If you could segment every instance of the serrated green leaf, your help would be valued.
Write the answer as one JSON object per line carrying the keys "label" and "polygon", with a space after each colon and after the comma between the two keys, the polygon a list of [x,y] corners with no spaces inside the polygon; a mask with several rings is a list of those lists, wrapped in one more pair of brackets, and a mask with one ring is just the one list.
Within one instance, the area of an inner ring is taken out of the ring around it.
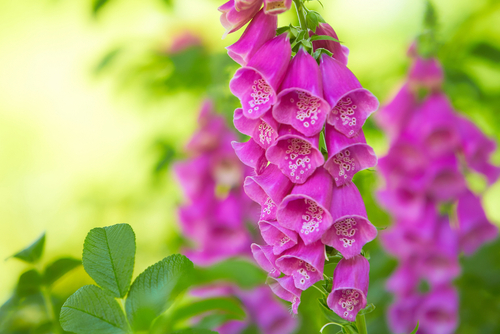
{"label": "serrated green leaf", "polygon": [[64,330],[80,334],[98,334],[102,333],[111,334],[115,334],[130,333],[125,316],[119,304],[115,299],[95,285],[88,285],[79,289],[71,296],[67,300],[62,307],[60,315],[60,321],[61,325]]}
{"label": "serrated green leaf", "polygon": [[47,266],[44,271],[43,278],[43,284],[49,286],[53,284],[56,281],[63,276],[68,272],[81,265],[82,263],[81,261],[73,258],[61,258],[56,260]]}
{"label": "serrated green leaf", "polygon": [[357,314],[361,315],[365,315],[370,313],[374,311],[376,307],[374,307],[376,306],[372,303],[368,305]]}
{"label": "serrated green leaf", "polygon": [[218,334],[218,332],[210,331],[212,330],[202,329],[186,329],[178,331],[177,331],[172,334]]}
{"label": "serrated green leaf", "polygon": [[29,246],[17,253],[12,256],[13,257],[19,259],[28,263],[36,263],[41,257],[43,253],[45,242],[46,237],[44,232],[42,235]]}
{"label": "serrated green leaf", "polygon": [[319,24],[319,19],[316,12],[312,11],[308,11],[306,17],[307,27],[314,32],[316,32],[317,27]]}
{"label": "serrated green leaf", "polygon": [[327,35],[315,35],[310,38],[311,40],[311,41],[328,40],[341,43],[340,42],[339,40]]}
{"label": "serrated green leaf", "polygon": [[193,272],[193,264],[188,258],[182,255],[174,254],[151,266],[137,277],[131,287],[126,303],[126,309],[128,318],[134,330],[147,330],[150,326],[152,321],[167,309],[168,309],[178,295],[189,286]]}
{"label": "serrated green leaf", "polygon": [[416,326],[412,332],[409,334],[416,334],[419,328],[419,323],[417,320],[417,325]]}
{"label": "serrated green leaf", "polygon": [[40,288],[42,283],[42,278],[40,274],[37,270],[33,269],[22,274],[19,278],[18,283],[16,287],[16,295],[20,298],[26,297],[40,292]]}
{"label": "serrated green leaf", "polygon": [[84,243],[83,257],[82,262],[86,271],[94,280],[101,287],[111,292],[114,297],[123,298],[127,293],[129,289],[132,277],[134,265],[136,245],[135,244],[135,235],[129,224],[118,224],[112,226],[92,229],[88,234]]}

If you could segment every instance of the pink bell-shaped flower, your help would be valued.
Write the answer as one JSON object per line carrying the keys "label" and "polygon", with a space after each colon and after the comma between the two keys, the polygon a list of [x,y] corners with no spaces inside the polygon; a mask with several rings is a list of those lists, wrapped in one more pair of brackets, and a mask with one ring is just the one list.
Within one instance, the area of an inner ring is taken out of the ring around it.
{"label": "pink bell-shaped flower", "polygon": [[244,117],[242,109],[236,109],[234,115],[233,122],[236,129],[242,133],[249,136],[264,149],[266,149],[274,143],[278,136],[278,130],[279,124],[272,116],[271,110],[267,112],[258,119],[251,119]]}
{"label": "pink bell-shaped flower", "polygon": [[297,233],[282,226],[276,221],[266,221],[262,220],[258,223],[261,233],[262,237],[267,244],[273,246],[273,252],[276,256],[280,254],[284,251],[295,246],[298,242],[298,237]]}
{"label": "pink bell-shaped flower", "polygon": [[273,246],[265,245],[266,246],[261,246],[254,243],[251,246],[251,248],[254,258],[261,268],[268,272],[269,276],[276,278],[280,276],[281,272],[280,271],[275,264],[277,259],[276,255],[274,255],[273,250]]}
{"label": "pink bell-shaped flower", "polygon": [[225,30],[223,37],[224,38],[229,34],[235,32],[241,28],[255,16],[261,7],[261,3],[255,1],[252,5],[245,9],[241,10],[237,10],[235,7],[235,0],[230,0],[218,8],[221,13],[220,21]]}
{"label": "pink bell-shaped flower", "polygon": [[273,292],[280,298],[287,301],[292,303],[292,311],[294,314],[298,314],[298,307],[301,301],[301,295],[302,291],[295,287],[294,280],[293,276],[285,276],[276,279],[272,278],[268,278],[267,284],[268,284]]}

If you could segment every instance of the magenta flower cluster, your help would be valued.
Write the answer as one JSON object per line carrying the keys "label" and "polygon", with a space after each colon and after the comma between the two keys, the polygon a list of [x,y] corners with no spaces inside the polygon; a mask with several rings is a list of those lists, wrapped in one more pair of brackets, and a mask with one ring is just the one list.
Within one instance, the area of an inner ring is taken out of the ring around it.
{"label": "magenta flower cluster", "polygon": [[[174,170],[187,199],[188,203],[179,208],[178,212],[183,234],[195,247],[183,251],[196,265],[205,266],[236,256],[249,257],[252,237],[245,224],[258,213],[258,207],[243,193],[243,179],[251,170],[240,162],[230,144],[237,136],[228,128],[223,117],[215,114],[211,101],[205,101],[199,117],[199,128],[188,143],[185,151],[192,155],[186,160],[174,164]],[[224,322],[216,331],[222,334],[236,334],[241,332],[251,323],[256,324],[263,334],[274,334],[291,333],[297,327],[297,320],[291,317],[286,308],[278,301],[267,287],[261,286],[251,290],[243,290],[231,284],[221,283],[216,286],[204,286],[191,291],[194,296],[207,298],[212,297],[234,296],[241,300],[243,306],[247,313],[246,319]]]}
{"label": "magenta flower cluster", "polygon": [[[378,168],[385,181],[385,188],[378,193],[379,202],[390,212],[394,219],[394,225],[381,236],[386,250],[399,259],[399,266],[388,281],[387,287],[396,297],[388,315],[391,328],[396,333],[409,333],[419,321],[420,327],[418,333],[429,334],[445,334],[455,332],[458,320],[458,296],[451,282],[461,273],[458,258],[460,252],[470,255],[482,244],[497,237],[497,228],[487,220],[479,198],[468,189],[464,175],[472,171],[483,174],[490,184],[496,181],[500,174],[500,169],[489,162],[490,156],[496,148],[495,143],[484,135],[472,122],[456,113],[441,87],[443,80],[443,69],[436,58],[420,58],[412,49],[413,64],[406,82],[391,102],[378,113],[376,120],[389,136],[390,148],[386,156],[380,159]],[[426,293],[419,292],[419,284],[423,280],[429,283],[430,291]]]}
{"label": "magenta flower cluster", "polygon": [[[345,320],[354,321],[359,310],[365,307],[368,284],[369,263],[360,253],[363,246],[377,236],[377,230],[368,220],[362,197],[352,181],[353,175],[359,171],[376,165],[377,159],[372,148],[367,144],[361,128],[368,116],[378,108],[378,100],[367,90],[363,88],[355,76],[346,66],[348,50],[337,42],[329,40],[315,41],[313,47],[328,49],[334,55],[322,54],[317,60],[302,47],[293,56],[288,33],[277,35],[277,16],[267,10],[270,4],[279,2],[264,1],[264,8],[260,9],[262,1],[247,1],[248,11],[237,9],[238,1],[230,1],[220,8],[222,13],[221,21],[229,33],[235,31],[251,20],[241,38],[227,49],[229,56],[241,65],[230,82],[230,90],[240,101],[242,107],[234,112],[234,125],[242,133],[252,138],[245,143],[234,142],[233,147],[242,162],[253,169],[254,175],[245,178],[244,188],[247,195],[261,206],[259,226],[265,245],[252,244],[252,252],[259,265],[268,272],[270,287],[278,296],[292,303],[293,312],[298,313],[301,292],[322,279],[326,257],[325,246],[333,247],[344,256],[335,269],[333,289],[327,300],[329,307]],[[315,34],[338,37],[327,23],[320,23]],[[283,8],[289,8],[289,1],[281,1]],[[321,152],[322,140],[325,152]]]}

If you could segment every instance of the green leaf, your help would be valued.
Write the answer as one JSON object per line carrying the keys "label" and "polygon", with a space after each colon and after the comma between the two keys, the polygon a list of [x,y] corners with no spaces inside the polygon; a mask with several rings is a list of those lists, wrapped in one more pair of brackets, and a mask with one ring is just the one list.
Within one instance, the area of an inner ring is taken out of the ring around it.
{"label": "green leaf", "polygon": [[290,30],[290,26],[282,26],[284,27],[279,27],[276,31],[276,36],[281,35],[281,34]]}
{"label": "green leaf", "polygon": [[334,312],[321,300],[320,301],[320,307],[327,319],[331,322],[333,322],[339,324],[343,326],[347,324],[349,324],[349,322],[339,316]]}
{"label": "green leaf", "polygon": [[416,334],[419,328],[419,323],[417,320],[417,325],[416,326],[412,332],[409,334]]}
{"label": "green leaf", "polygon": [[162,2],[170,9],[174,8],[173,7],[173,0],[163,0]]}
{"label": "green leaf", "polygon": [[328,40],[341,43],[339,40],[327,35],[315,35],[310,38],[311,40],[311,41]]}
{"label": "green leaf", "polygon": [[148,268],[136,278],[131,287],[126,303],[126,309],[128,318],[134,330],[147,330],[153,320],[170,307],[176,297],[190,285],[190,277],[193,273],[193,264],[189,259],[182,255],[172,255],[153,265]]}
{"label": "green leaf", "polygon": [[316,32],[316,29],[319,24],[319,18],[316,12],[312,11],[308,11],[306,17],[307,27],[314,32]]}
{"label": "green leaf", "polygon": [[357,314],[361,315],[365,315],[370,313],[374,311],[376,307],[374,307],[376,306],[372,303],[368,305]]}
{"label": "green leaf", "polygon": [[43,253],[45,241],[45,233],[43,233],[40,237],[29,246],[12,256],[13,257],[19,259],[28,263],[36,263],[41,257]]}
{"label": "green leaf", "polygon": [[94,70],[94,74],[99,74],[105,69],[109,67],[122,52],[123,51],[121,47],[119,47],[113,49],[105,54],[95,67]]}
{"label": "green leaf", "polygon": [[77,267],[83,263],[81,261],[73,258],[61,258],[56,260],[52,263],[48,265],[45,269],[43,276],[43,284],[49,286],[51,285],[60,278],[70,271]]}
{"label": "green leaf", "polygon": [[92,13],[95,15],[97,15],[104,6],[109,3],[109,0],[94,0],[93,2],[92,9]]}
{"label": "green leaf", "polygon": [[482,42],[475,45],[475,46],[471,51],[472,55],[477,57],[482,58],[491,62],[498,65],[500,61],[500,49],[495,46],[492,46],[494,45]]}
{"label": "green leaf", "polygon": [[60,321],[62,328],[66,331],[74,332],[78,334],[97,334],[101,333],[114,334],[130,333],[125,316],[119,304],[115,299],[95,285],[88,285],[81,288],[68,298],[62,307],[60,315]]}
{"label": "green leaf", "polygon": [[42,282],[42,278],[40,274],[37,270],[33,269],[22,274],[19,279],[16,289],[16,295],[21,298],[36,294],[40,291],[40,287]]}
{"label": "green leaf", "polygon": [[199,285],[204,285],[215,281],[222,280],[233,283],[235,283],[239,286],[245,289],[249,289],[260,285],[265,281],[266,277],[265,273],[259,268],[249,261],[238,259],[230,259],[225,261],[215,264],[207,268],[196,268],[194,276],[195,280],[194,284]]}
{"label": "green leaf", "polygon": [[83,258],[83,265],[86,271],[95,281],[100,286],[111,292],[115,297],[122,298],[126,295],[129,289],[134,267],[135,251],[136,247],[135,242],[135,235],[130,225],[126,224],[118,224],[112,226],[101,228],[95,228],[90,231],[87,236],[84,243]]}
{"label": "green leaf", "polygon": [[178,331],[177,331],[171,334],[218,334],[218,332],[210,331],[212,330],[202,329],[186,329]]}

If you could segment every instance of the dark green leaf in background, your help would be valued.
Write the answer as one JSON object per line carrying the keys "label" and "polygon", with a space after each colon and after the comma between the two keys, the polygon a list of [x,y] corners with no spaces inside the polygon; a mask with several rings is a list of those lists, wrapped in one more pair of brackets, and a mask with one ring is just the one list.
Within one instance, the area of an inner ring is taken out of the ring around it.
{"label": "dark green leaf in background", "polygon": [[35,241],[29,246],[21,251],[12,256],[28,263],[36,263],[41,257],[43,253],[45,241],[45,233]]}
{"label": "dark green leaf in background", "polygon": [[98,287],[93,285],[88,285],[81,288],[68,298],[61,309],[60,322],[64,330],[74,332],[78,334],[122,334],[131,332],[126,321],[125,315],[117,301]]}
{"label": "dark green leaf in background", "polygon": [[212,330],[202,329],[186,329],[178,331],[177,331],[172,334],[216,334],[219,332],[210,331]]}
{"label": "dark green leaf in background", "polygon": [[16,289],[16,295],[20,298],[35,294],[40,292],[41,282],[42,284],[42,278],[38,271],[33,269],[22,274],[19,279]]}
{"label": "dark green leaf in background", "polygon": [[109,3],[110,0],[93,0],[92,9],[92,13],[95,15],[97,15],[104,6]]}
{"label": "dark green leaf in background", "polygon": [[481,42],[474,46],[474,47],[471,51],[472,55],[477,57],[482,58],[491,62],[494,64],[499,65],[500,61],[500,49],[492,44]]}
{"label": "dark green leaf in background", "polygon": [[207,268],[196,268],[195,280],[194,284],[201,285],[220,280],[235,283],[242,288],[247,289],[255,287],[262,284],[266,279],[266,274],[252,263],[248,261],[240,259],[230,259],[225,261],[215,264]]}
{"label": "dark green leaf in background", "polygon": [[134,330],[148,330],[153,320],[170,307],[175,298],[184,290],[188,287],[193,273],[193,264],[189,259],[182,255],[175,254],[168,257],[148,268],[136,278],[130,289],[126,304],[127,315]]}
{"label": "dark green leaf in background", "polygon": [[46,267],[43,276],[43,284],[49,286],[51,285],[60,278],[73,269],[81,265],[82,263],[81,261],[73,258],[61,258],[56,260],[50,264]]}
{"label": "dark green leaf in background", "polygon": [[134,265],[136,245],[135,244],[135,235],[130,225],[126,224],[118,224],[112,226],[92,229],[88,234],[85,240],[83,254],[83,265],[87,273],[94,279],[97,284],[111,292],[115,297],[122,298],[127,294],[132,277]]}

